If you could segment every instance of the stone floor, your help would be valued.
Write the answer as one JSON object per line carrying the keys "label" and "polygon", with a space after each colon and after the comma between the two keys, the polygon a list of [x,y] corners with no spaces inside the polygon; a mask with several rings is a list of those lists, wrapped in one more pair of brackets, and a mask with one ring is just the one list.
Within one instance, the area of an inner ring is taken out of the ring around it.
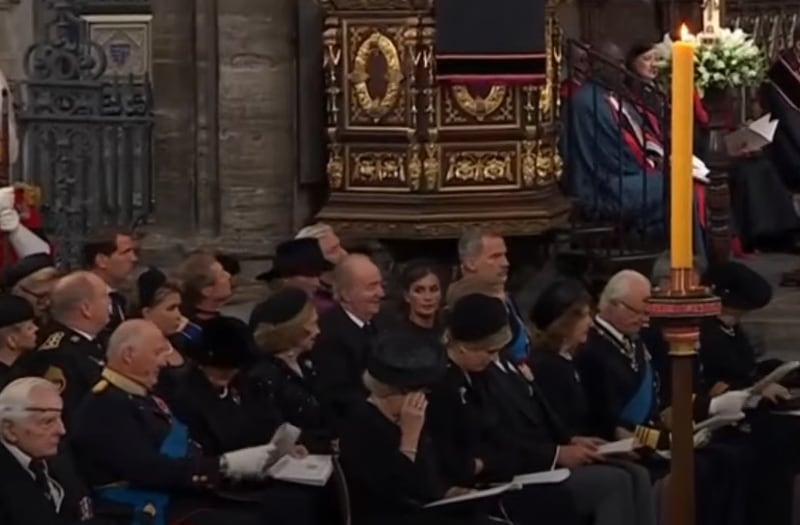
{"label": "stone floor", "polygon": [[800,256],[784,254],[760,254],[741,261],[760,273],[774,285],[774,294],[772,302],[763,309],[749,315],[745,320],[749,332],[754,340],[768,353],[782,358],[800,359],[800,305],[800,288],[786,288],[778,286],[781,274],[800,265]]}

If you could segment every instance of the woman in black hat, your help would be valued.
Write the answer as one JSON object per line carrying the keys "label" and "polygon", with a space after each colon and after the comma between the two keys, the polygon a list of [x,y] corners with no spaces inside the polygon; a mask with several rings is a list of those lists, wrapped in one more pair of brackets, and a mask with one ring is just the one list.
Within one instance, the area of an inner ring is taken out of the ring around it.
{"label": "woman in black hat", "polygon": [[38,329],[35,323],[35,312],[32,306],[23,298],[10,294],[1,294],[0,299],[0,387],[5,383],[12,366],[19,356],[26,352],[33,351],[36,347],[36,336]]}
{"label": "woman in black hat", "polygon": [[38,253],[24,257],[8,267],[4,269],[2,276],[2,290],[26,299],[34,308],[40,326],[45,324],[50,301],[50,292],[54,284],[63,275],[56,267],[53,257],[46,253]]}
{"label": "woman in black hat", "polygon": [[251,359],[252,339],[247,325],[237,318],[218,316],[203,323],[203,335],[199,344],[191,344],[186,347],[187,366],[180,374],[176,374],[174,387],[163,393],[178,418],[189,427],[192,436],[208,454],[222,454],[229,451],[265,443],[282,421],[282,417],[272,406],[269,399],[245,387],[240,371]]}
{"label": "woman in black hat", "polygon": [[401,326],[422,336],[429,337],[436,341],[440,341],[443,330],[440,315],[443,293],[442,281],[433,263],[422,260],[409,262],[401,272],[399,282],[402,292],[402,304],[400,308]]}
{"label": "woman in black hat", "polygon": [[[734,390],[747,388],[751,386],[760,378],[782,363],[778,360],[758,361],[757,353],[741,326],[741,319],[751,312],[762,308],[769,303],[772,297],[772,289],[769,283],[759,274],[743,264],[731,261],[713,266],[708,269],[702,279],[703,284],[710,286],[715,294],[720,297],[722,304],[722,314],[716,318],[706,320],[701,327],[699,353],[703,368],[703,375],[708,385],[723,384]],[[779,385],[773,385],[763,395],[774,402],[788,395],[788,391]]]}
{"label": "woman in black hat", "polygon": [[[571,435],[592,436],[597,429],[593,428],[587,395],[582,384],[579,372],[573,361],[574,354],[586,340],[592,323],[592,297],[580,281],[562,280],[553,283],[543,290],[530,312],[530,319],[534,336],[531,366],[536,375],[536,380],[545,398]],[[656,523],[650,474],[644,467],[630,462],[614,462],[616,466],[629,473],[634,492],[639,524]]]}
{"label": "woman in black hat", "polygon": [[[449,312],[449,326],[445,334],[448,362],[446,374],[430,391],[427,424],[443,475],[451,484],[459,486],[475,486],[509,481],[517,474],[538,470],[538,465],[531,465],[512,447],[505,446],[503,437],[507,429],[498,426],[490,408],[486,405],[481,380],[473,375],[482,372],[493,364],[512,337],[506,309],[503,300],[474,292],[455,301]],[[569,491],[560,484],[527,486],[521,491],[509,492],[503,496],[502,501],[510,516],[518,524],[526,523],[567,525],[580,523]]]}
{"label": "woman in black hat", "polygon": [[304,290],[285,286],[254,308],[250,318],[250,328],[253,333],[258,362],[248,373],[247,380],[257,389],[265,393],[279,409],[284,419],[301,429],[303,442],[313,453],[330,453],[336,437],[325,409],[320,401],[316,387],[316,372],[307,356],[319,332],[318,319],[312,299]]}
{"label": "woman in black hat", "polygon": [[369,357],[364,382],[370,397],[353,409],[343,428],[340,441],[341,461],[349,483],[355,525],[453,525],[490,523],[481,511],[450,505],[428,509],[424,505],[448,496],[465,493],[467,489],[450,487],[442,478],[435,452],[425,432],[427,402],[424,390],[439,381],[445,369],[445,357],[440,347],[431,343],[428,339],[405,333],[387,333],[380,336]]}

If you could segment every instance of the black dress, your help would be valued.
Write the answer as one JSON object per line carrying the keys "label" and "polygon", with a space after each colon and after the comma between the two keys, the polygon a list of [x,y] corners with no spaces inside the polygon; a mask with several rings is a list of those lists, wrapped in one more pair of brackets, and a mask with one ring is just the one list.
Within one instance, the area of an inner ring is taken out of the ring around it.
{"label": "black dress", "polygon": [[440,473],[434,449],[423,431],[414,462],[400,451],[401,432],[399,426],[390,421],[371,403],[364,401],[353,408],[344,426],[340,440],[341,460],[348,481],[353,511],[353,524],[359,525],[481,525],[492,523],[482,512],[474,509],[453,509],[447,506],[430,509],[423,509],[424,504],[443,498],[447,489]]}
{"label": "black dress", "polygon": [[534,349],[530,356],[531,368],[544,395],[567,430],[572,435],[593,435],[593,430],[590,424],[590,417],[589,406],[584,388],[579,374],[572,359],[564,356],[554,351]]}
{"label": "black dress", "polygon": [[319,400],[317,389],[317,374],[310,360],[302,358],[298,360],[301,375],[279,358],[271,356],[265,356],[249,371],[244,379],[250,389],[260,392],[262,397],[275,407],[284,419],[302,430],[301,440],[311,453],[331,453],[333,440],[337,437],[333,429],[330,416]]}

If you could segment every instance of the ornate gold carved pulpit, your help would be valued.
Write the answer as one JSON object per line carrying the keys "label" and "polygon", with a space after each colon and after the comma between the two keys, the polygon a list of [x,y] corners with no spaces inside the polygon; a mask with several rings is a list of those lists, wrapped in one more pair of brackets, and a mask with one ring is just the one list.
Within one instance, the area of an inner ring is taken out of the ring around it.
{"label": "ornate gold carved pulpit", "polygon": [[345,235],[408,239],[458,237],[465,226],[482,225],[509,235],[535,235],[566,222],[570,206],[557,187],[563,165],[556,148],[559,107],[560,29],[551,9],[547,18],[547,85],[488,85],[484,86],[438,85],[435,79],[434,43],[436,27],[431,0],[323,0],[326,16],[324,31],[328,150],[327,173],[331,190],[329,200],[317,216]]}

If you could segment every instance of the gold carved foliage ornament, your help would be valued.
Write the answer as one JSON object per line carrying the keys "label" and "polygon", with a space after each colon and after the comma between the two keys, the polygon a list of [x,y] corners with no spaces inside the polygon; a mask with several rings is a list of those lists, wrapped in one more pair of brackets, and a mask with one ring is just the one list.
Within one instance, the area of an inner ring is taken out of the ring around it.
{"label": "gold carved foliage ornament", "polygon": [[452,96],[457,105],[464,111],[479,121],[481,121],[499,109],[504,102],[507,92],[507,87],[503,85],[493,85],[490,89],[488,94],[484,97],[473,95],[467,86],[461,85],[456,85],[451,88]]}
{"label": "gold carved foliage ornament", "polygon": [[[358,107],[376,123],[394,108],[400,97],[404,76],[402,72],[401,57],[397,47],[391,38],[375,30],[361,44],[356,51],[353,61],[353,69],[349,76],[352,84],[353,93]],[[376,53],[386,62],[385,87],[383,94],[372,93],[370,89],[371,63],[375,58]]]}

